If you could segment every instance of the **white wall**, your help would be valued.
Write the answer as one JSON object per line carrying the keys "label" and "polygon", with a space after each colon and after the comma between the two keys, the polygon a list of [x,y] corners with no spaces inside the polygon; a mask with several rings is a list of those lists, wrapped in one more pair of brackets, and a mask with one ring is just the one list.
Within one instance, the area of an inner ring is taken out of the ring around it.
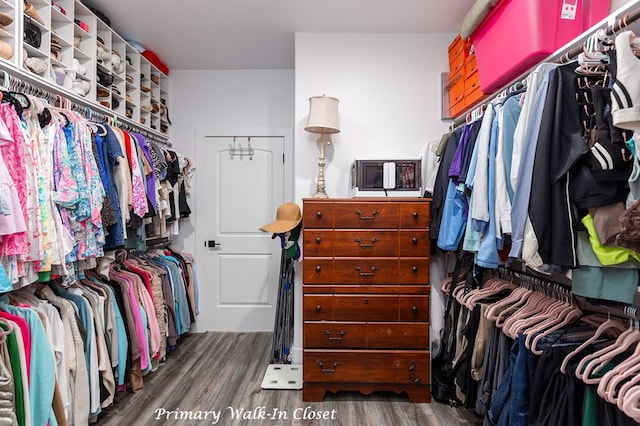
{"label": "white wall", "polygon": [[[296,201],[301,205],[303,198],[312,196],[315,191],[319,150],[316,145],[318,136],[304,131],[309,111],[308,97],[325,94],[340,99],[339,116],[341,132],[331,136],[334,143],[327,149],[326,171],[327,191],[330,197],[348,197],[350,164],[355,157],[369,157],[390,158],[417,157],[423,145],[430,140],[439,139],[448,127],[440,120],[441,102],[440,74],[448,69],[447,48],[455,34],[322,34],[300,33],[296,36],[295,51],[295,189]],[[295,336],[293,348],[294,363],[301,363],[302,329],[301,273],[296,275]]]}
{"label": "white wall", "polygon": [[[171,140],[176,149],[192,159],[196,165],[196,170],[193,194],[196,194],[198,181],[198,169],[202,170],[206,165],[206,161],[196,158],[197,130],[205,128],[254,128],[258,129],[273,128],[293,128],[294,96],[293,70],[171,70],[171,85],[170,118],[173,124],[171,128]],[[198,210],[197,198],[193,197],[188,200],[193,214],[188,220],[183,220],[179,236],[175,239],[177,246],[192,253],[196,253],[196,244],[203,244],[195,241],[195,215],[208,213]]]}
{"label": "white wall", "polygon": [[[309,108],[308,97],[323,94],[340,98],[339,110],[341,133],[333,136],[334,144],[327,149],[327,191],[331,197],[344,197],[348,195],[350,164],[355,157],[416,157],[426,142],[440,137],[448,125],[440,120],[441,97],[440,74],[448,69],[447,48],[454,34],[304,34],[296,34],[296,69],[259,71],[237,70],[221,71],[171,70],[170,117],[172,121],[171,138],[176,148],[196,162],[195,186],[199,185],[197,168],[206,167],[202,159],[195,158],[198,129],[215,127],[286,128],[294,128],[295,201],[301,205],[303,198],[311,196],[315,190],[318,152],[315,142],[317,136],[304,131]],[[178,247],[196,253],[196,245],[203,243],[195,240],[195,216],[208,214],[199,209],[197,199],[191,198],[189,202],[193,212],[191,218],[185,221],[176,242]],[[301,362],[301,274],[297,274],[294,362]],[[206,331],[201,326],[195,331]]]}
{"label": "white wall", "polygon": [[315,193],[319,150],[316,145],[318,135],[304,131],[309,111],[308,97],[325,94],[340,99],[339,116],[341,132],[330,136],[334,143],[326,149],[326,172],[327,192],[331,198],[348,196],[350,164],[355,157],[399,158],[404,157],[417,157],[422,147],[426,142],[440,137],[448,126],[440,120],[441,96],[440,74],[448,69],[447,47],[454,38],[454,34],[332,34],[298,33],[295,44],[295,166],[296,172],[295,191],[298,201]]}
{"label": "white wall", "polygon": [[[188,200],[192,213],[190,218],[181,220],[180,235],[174,238],[176,247],[197,255],[201,248],[203,235],[199,235],[197,241],[195,225],[198,217],[207,217],[208,212],[204,211],[204,203],[197,203],[198,184],[207,185],[199,179],[207,165],[207,159],[196,158],[196,145],[201,142],[197,135],[199,130],[216,128],[221,129],[292,129],[294,112],[294,70],[171,70],[171,88],[170,117],[172,121],[171,132],[171,140],[175,148],[194,161],[196,168],[192,195]],[[196,270],[201,290],[200,311],[206,311],[207,306],[202,303],[208,298],[203,266],[198,269],[198,259],[196,256]],[[206,323],[205,316],[200,315],[193,332],[203,332],[213,328]]]}

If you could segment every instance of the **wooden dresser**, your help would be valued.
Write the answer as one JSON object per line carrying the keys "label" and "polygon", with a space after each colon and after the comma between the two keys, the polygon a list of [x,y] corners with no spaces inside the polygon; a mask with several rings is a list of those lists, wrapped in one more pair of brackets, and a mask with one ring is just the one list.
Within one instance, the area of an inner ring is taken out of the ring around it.
{"label": "wooden dresser", "polygon": [[303,199],[303,401],[322,401],[326,391],[357,391],[366,394],[376,391],[406,392],[411,402],[430,402],[429,303],[429,200],[416,198],[388,199],[367,198],[363,199]]}

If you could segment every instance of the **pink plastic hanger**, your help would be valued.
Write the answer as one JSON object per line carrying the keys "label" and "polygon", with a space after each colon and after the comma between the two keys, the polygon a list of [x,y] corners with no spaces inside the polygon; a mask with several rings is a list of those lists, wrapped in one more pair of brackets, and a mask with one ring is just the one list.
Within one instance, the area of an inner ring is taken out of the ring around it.
{"label": "pink plastic hanger", "polygon": [[580,345],[565,357],[561,365],[560,370],[562,373],[566,374],[566,369],[569,363],[572,358],[590,345],[597,341],[603,334],[608,333],[613,331],[617,331],[621,333],[627,328],[622,322],[609,318],[597,328],[594,335]]}
{"label": "pink plastic hanger", "polygon": [[521,307],[519,310],[505,321],[503,327],[503,332],[508,335],[514,338],[519,334],[525,332],[525,330],[538,324],[548,318],[547,310],[561,302],[546,295],[540,292],[534,292],[526,306]]}
{"label": "pink plastic hanger", "polygon": [[[619,335],[616,341],[592,354],[589,354],[582,358],[578,363],[575,374],[577,378],[583,380],[584,374],[582,373],[586,373],[586,369],[587,365],[591,365],[591,361],[592,362],[600,356],[610,352],[615,348],[622,344],[628,336],[638,332],[636,328],[636,321],[631,320],[629,324],[629,327]],[[627,308],[625,308],[625,314],[629,314]]]}
{"label": "pink plastic hanger", "polygon": [[636,385],[625,392],[623,403],[622,411],[628,416],[632,418],[636,421],[640,422],[640,385]]}
{"label": "pink plastic hanger", "polygon": [[598,394],[604,399],[611,403],[616,404],[618,401],[619,394],[616,390],[622,382],[626,381],[633,377],[635,374],[640,373],[640,344],[638,344],[632,354],[626,359],[603,375],[598,385]]}
{"label": "pink plastic hanger", "polygon": [[[529,298],[535,293],[534,291],[523,287],[520,287],[513,291],[511,295],[499,302],[490,306],[486,315],[488,319],[494,318],[497,327],[501,329],[509,314],[515,312],[528,302]],[[490,313],[489,310],[493,308],[494,308]]]}
{"label": "pink plastic hanger", "polygon": [[[555,324],[536,335],[530,343],[529,349],[536,355],[542,355],[544,350],[538,350],[537,346],[540,340],[544,337],[557,330],[559,330],[568,325],[582,316],[582,311],[576,306],[571,306],[561,311],[559,317],[560,321],[556,321]],[[532,332],[528,337],[535,335]]]}
{"label": "pink plastic hanger", "polygon": [[590,363],[584,367],[584,371],[582,375],[582,380],[588,384],[597,384],[602,378],[592,376],[599,372],[604,366],[614,358],[633,347],[640,341],[640,333],[635,326],[633,331],[625,336],[623,340],[618,343],[619,338],[606,352],[604,349],[595,353]]}
{"label": "pink plastic hanger", "polygon": [[483,288],[478,289],[470,293],[463,301],[465,305],[471,310],[474,309],[477,302],[491,296],[499,293],[503,291],[513,290],[519,287],[515,284],[498,278],[494,278],[489,281],[487,285]]}
{"label": "pink plastic hanger", "polygon": [[617,401],[615,402],[619,409],[624,411],[624,407],[625,401],[629,396],[631,391],[636,387],[637,387],[640,382],[640,374],[637,373],[627,380],[620,388],[617,392]]}

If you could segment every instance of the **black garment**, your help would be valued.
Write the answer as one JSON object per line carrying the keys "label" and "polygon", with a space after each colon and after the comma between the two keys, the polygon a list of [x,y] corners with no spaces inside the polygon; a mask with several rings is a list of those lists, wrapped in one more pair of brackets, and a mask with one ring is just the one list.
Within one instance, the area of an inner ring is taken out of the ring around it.
{"label": "black garment", "polygon": [[460,173],[458,180],[460,182],[465,182],[467,178],[468,173],[472,155],[482,123],[481,118],[472,123],[469,131],[468,140],[462,155]]}
{"label": "black garment", "polygon": [[448,141],[445,151],[442,157],[440,165],[434,186],[434,191],[431,206],[430,237],[432,241],[431,248],[432,255],[435,252],[441,224],[444,206],[449,180],[449,170],[463,132],[463,128],[461,127],[452,132],[451,136]]}
{"label": "black garment", "polygon": [[615,405],[609,403],[603,399],[599,399],[599,410],[600,418],[598,424],[605,426],[638,426],[638,422],[630,418]]}
{"label": "black garment", "polygon": [[584,398],[584,386],[576,386],[576,379],[567,368],[567,374],[560,373],[560,367],[564,359],[577,345],[550,347],[542,355],[538,364],[540,368],[537,368],[531,394],[529,413],[529,425],[544,425],[553,426],[563,424],[573,424],[578,425],[582,423],[582,402]]}
{"label": "black garment", "polygon": [[577,86],[577,75],[575,71],[575,62],[557,67],[550,74],[549,86],[540,125],[540,130],[534,162],[532,181],[532,188],[529,206],[529,214],[539,245],[538,252],[544,263],[569,267],[577,267],[576,242],[576,219],[570,205],[568,193],[568,163],[574,161],[570,157],[572,150],[584,153],[586,148],[583,142],[579,111],[576,100]]}
{"label": "black garment", "polygon": [[[178,158],[176,153],[170,150],[166,150],[167,168],[167,172],[166,179],[172,187],[178,182],[179,176],[181,172],[180,170]],[[170,204],[171,217],[167,218],[167,222],[170,223],[178,219],[177,213],[179,213],[175,211],[175,195],[173,190],[169,194],[169,206]]]}
{"label": "black garment", "polygon": [[465,395],[464,402],[464,407],[470,408],[475,407],[478,390],[478,382],[471,377],[471,360],[475,345],[475,340],[478,332],[480,321],[480,315],[481,309],[478,303],[470,313],[467,323],[462,331],[462,336],[466,339],[468,344],[462,355],[458,361],[458,371],[456,375],[456,384],[461,392]]}
{"label": "black garment", "polygon": [[179,208],[179,212],[180,218],[186,218],[190,216],[191,210],[186,200],[186,193],[184,181],[180,185],[178,202]]}
{"label": "black garment", "polygon": [[572,176],[570,183],[570,190],[571,198],[578,208],[586,209],[605,206],[625,201],[629,191],[628,180],[633,168],[633,158],[625,143],[622,132],[613,125],[611,113],[610,89],[595,85],[591,90],[593,99],[594,119],[590,140],[586,141],[591,147],[587,154],[581,159]]}

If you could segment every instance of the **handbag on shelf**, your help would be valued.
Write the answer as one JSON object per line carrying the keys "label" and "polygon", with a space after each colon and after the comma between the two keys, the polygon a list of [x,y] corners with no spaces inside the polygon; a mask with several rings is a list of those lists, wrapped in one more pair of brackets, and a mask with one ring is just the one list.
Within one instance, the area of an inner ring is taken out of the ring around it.
{"label": "handbag on shelf", "polygon": [[23,36],[25,42],[35,48],[40,48],[41,44],[41,31],[39,27],[30,19],[25,19],[24,23],[24,27]]}

